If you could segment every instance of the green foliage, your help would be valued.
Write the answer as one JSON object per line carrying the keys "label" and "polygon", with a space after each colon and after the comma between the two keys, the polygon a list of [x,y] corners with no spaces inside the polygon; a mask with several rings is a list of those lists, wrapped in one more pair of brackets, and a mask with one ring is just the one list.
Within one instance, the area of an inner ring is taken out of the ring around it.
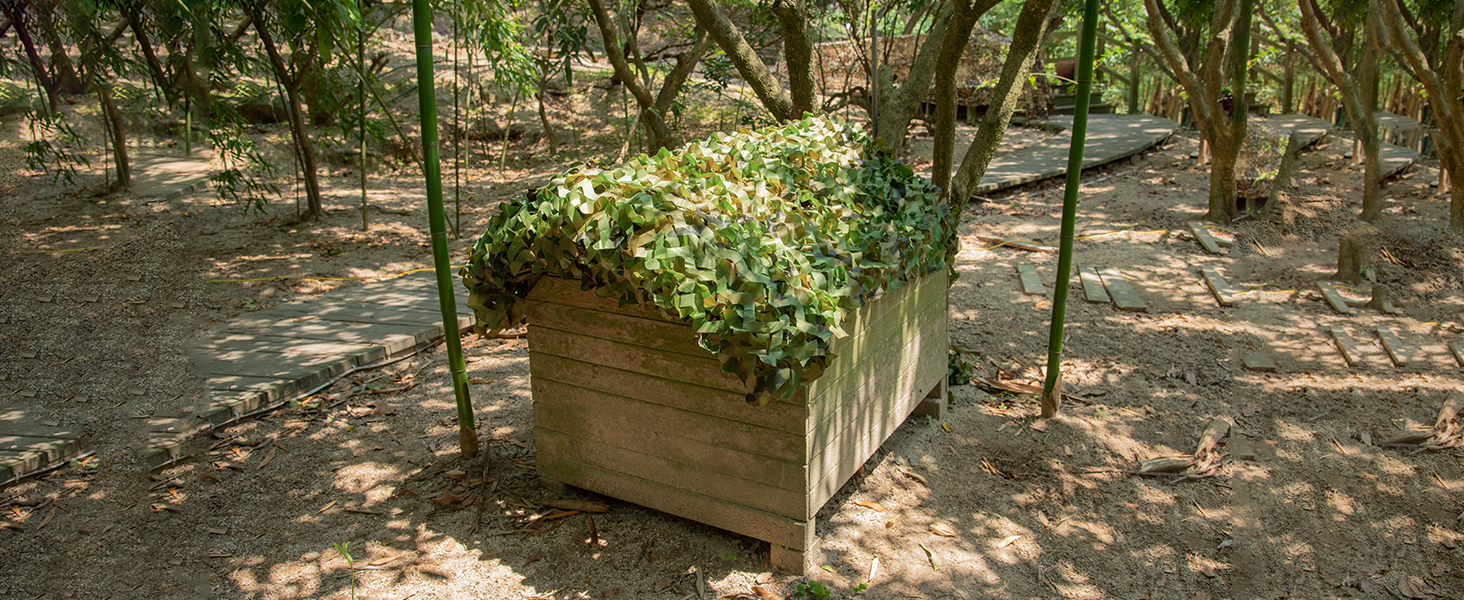
{"label": "green foliage", "polygon": [[543,274],[582,282],[582,288],[627,304],[654,306],[691,324],[703,348],[721,357],[726,372],[756,383],[753,399],[766,400],[766,393],[790,398],[799,385],[822,375],[831,341],[846,334],[841,328],[847,315],[872,297],[948,265],[947,244],[953,234],[937,189],[905,166],[880,153],[861,130],[824,118],[811,117],[780,127],[711,138],[676,151],[637,157],[616,169],[577,168],[520,200],[506,203],[475,246],[462,276],[480,325],[497,330],[522,321],[526,310],[525,296]]}
{"label": "green foliage", "polygon": [[807,581],[809,582],[799,583],[796,587],[793,596],[798,598],[824,600],[828,598],[831,594],[831,590],[824,584],[818,581]]}
{"label": "green foliage", "polygon": [[973,354],[966,351],[953,347],[949,351],[948,374],[948,385],[963,385],[969,383],[977,372],[976,365],[973,360],[967,358]]}
{"label": "green foliage", "polygon": [[276,167],[264,158],[255,142],[249,135],[249,129],[240,117],[228,105],[221,103],[215,105],[215,122],[209,133],[210,141],[219,156],[222,168],[208,177],[210,183],[221,199],[241,205],[246,213],[252,210],[263,213],[270,196],[279,197],[280,191],[271,179],[277,172]]}
{"label": "green foliage", "polygon": [[68,185],[73,184],[79,167],[90,167],[90,162],[85,153],[88,140],[71,127],[64,113],[42,116],[33,111],[27,115],[31,140],[25,147],[27,168],[52,175],[52,186],[56,186],[63,178]]}

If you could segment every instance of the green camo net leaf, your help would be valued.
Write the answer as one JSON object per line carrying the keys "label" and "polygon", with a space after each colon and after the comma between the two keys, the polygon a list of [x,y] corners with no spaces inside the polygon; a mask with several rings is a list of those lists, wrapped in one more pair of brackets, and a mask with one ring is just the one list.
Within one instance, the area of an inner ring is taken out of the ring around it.
{"label": "green camo net leaf", "polygon": [[785,125],[731,135],[717,134],[674,152],[638,156],[615,169],[576,168],[523,198],[505,203],[473,248],[469,263],[460,273],[479,325],[496,331],[523,321],[531,286],[545,275],[581,282],[581,288],[628,305],[652,306],[693,326],[702,347],[721,358],[724,371],[755,382],[754,394],[791,398],[799,386],[820,376],[830,358],[829,342],[843,335],[846,316],[876,296],[948,266],[953,225],[937,188],[879,150],[862,130],[825,117],[809,117]]}

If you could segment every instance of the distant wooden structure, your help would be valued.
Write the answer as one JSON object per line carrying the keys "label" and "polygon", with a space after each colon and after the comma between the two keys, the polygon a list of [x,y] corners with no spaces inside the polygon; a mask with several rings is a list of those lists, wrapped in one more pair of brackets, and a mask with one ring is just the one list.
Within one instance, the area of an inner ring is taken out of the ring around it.
{"label": "distant wooden structure", "polygon": [[[965,110],[971,108],[984,108],[989,102],[992,91],[999,78],[1007,47],[1012,43],[1009,37],[978,27],[974,28],[966,49],[956,67],[958,116],[972,120],[982,112]],[[868,92],[869,39],[822,42],[814,45],[814,77],[819,93],[827,96],[852,93],[857,97]],[[896,83],[904,81],[928,36],[921,34],[881,37],[878,42],[880,63],[890,67]],[[928,109],[935,105],[933,84],[926,101]],[[786,74],[786,66],[780,58],[778,72]]]}

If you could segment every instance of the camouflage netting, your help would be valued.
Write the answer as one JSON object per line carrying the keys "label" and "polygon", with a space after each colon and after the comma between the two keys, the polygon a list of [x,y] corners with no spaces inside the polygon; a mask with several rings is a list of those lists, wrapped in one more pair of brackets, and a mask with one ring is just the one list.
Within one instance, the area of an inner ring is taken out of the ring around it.
{"label": "camouflage netting", "polygon": [[691,324],[702,346],[722,359],[725,371],[755,383],[749,402],[763,403],[773,395],[789,399],[801,384],[819,377],[830,358],[829,341],[847,334],[841,329],[848,314],[876,296],[951,264],[947,251],[952,233],[948,208],[939,202],[937,189],[904,165],[878,154],[863,131],[830,119],[810,117],[795,123],[733,135],[718,135],[675,151],[638,157],[615,169],[577,168],[521,199],[505,204],[474,247],[469,264],[461,272],[480,326],[496,331],[524,320],[527,295],[539,278],[546,275],[582,282],[582,288],[629,305],[654,306]]}

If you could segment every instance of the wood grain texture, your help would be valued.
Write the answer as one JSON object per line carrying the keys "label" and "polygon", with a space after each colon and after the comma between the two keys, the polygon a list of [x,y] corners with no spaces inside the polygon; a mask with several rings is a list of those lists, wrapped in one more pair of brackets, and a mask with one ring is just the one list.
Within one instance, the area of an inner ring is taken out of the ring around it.
{"label": "wood grain texture", "polygon": [[1335,341],[1346,363],[1351,367],[1357,366],[1357,361],[1360,356],[1357,349],[1355,341],[1345,330],[1340,327],[1330,327],[1329,332],[1331,336]]}
{"label": "wood grain texture", "polygon": [[812,524],[666,485],[589,465],[547,453],[540,453],[536,459],[541,476],[570,485],[737,533],[797,550],[806,549],[806,528]]}
{"label": "wood grain texture", "polygon": [[1328,303],[1339,314],[1350,314],[1350,308],[1344,299],[1336,289],[1333,283],[1329,281],[1319,281],[1315,284]]}
{"label": "wood grain texture", "polygon": [[1406,367],[1410,361],[1411,357],[1411,350],[1404,345],[1396,336],[1389,326],[1378,326],[1375,331],[1389,357],[1397,367]]}
{"label": "wood grain texture", "polygon": [[791,398],[752,408],[744,400],[748,383],[721,372],[721,362],[697,346],[691,327],[639,306],[626,306],[579,290],[576,283],[545,278],[529,297],[530,355],[539,475],[545,479],[576,486],[768,541],[796,553],[812,544],[812,519],[819,509],[945,377],[947,358],[948,273],[942,271],[882,296],[851,312],[842,326],[849,336],[833,341],[825,373]]}
{"label": "wood grain texture", "polygon": [[1213,266],[1201,266],[1200,270],[1205,281],[1220,305],[1227,307],[1234,305],[1234,290]]}
{"label": "wood grain texture", "polygon": [[1209,232],[1207,228],[1202,222],[1194,221],[1189,221],[1188,225],[1193,235],[1206,251],[1212,254],[1220,254],[1221,250],[1219,242]]}
{"label": "wood grain texture", "polygon": [[1100,303],[1105,304],[1111,301],[1106,291],[1102,280],[1096,270],[1090,267],[1080,267],[1079,272],[1085,300],[1091,303]]}

